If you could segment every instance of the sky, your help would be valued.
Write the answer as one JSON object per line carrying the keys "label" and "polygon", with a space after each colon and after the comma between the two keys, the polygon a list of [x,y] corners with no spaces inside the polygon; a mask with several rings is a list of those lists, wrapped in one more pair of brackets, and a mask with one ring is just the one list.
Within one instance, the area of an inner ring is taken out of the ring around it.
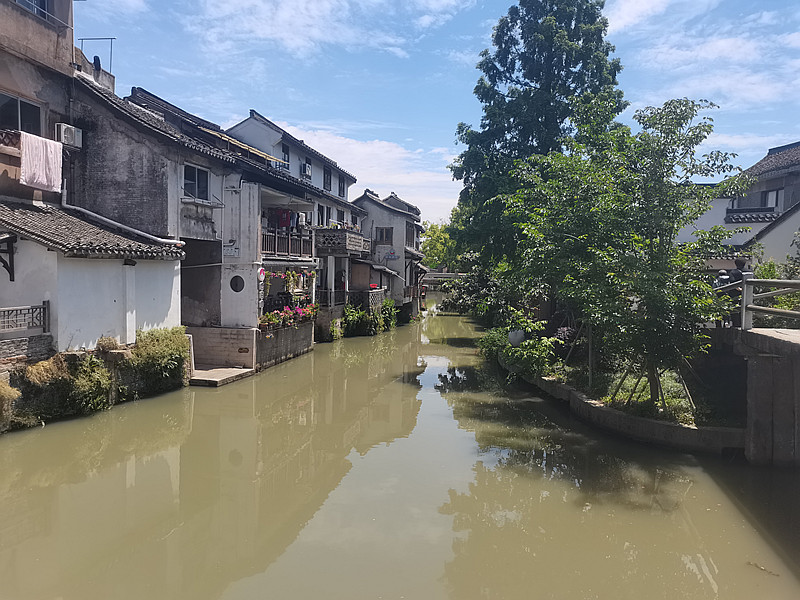
{"label": "sky", "polygon": [[[108,41],[83,41],[83,50],[90,59],[97,54],[116,77],[117,95],[127,96],[132,86],[140,86],[187,111],[227,128],[248,116],[252,107],[339,164],[359,179],[349,192],[353,199],[367,187],[384,197],[391,192],[420,207],[423,219],[434,222],[448,218],[462,185],[453,179],[447,167],[463,148],[454,139],[458,122],[480,125],[481,106],[472,93],[480,73],[475,67],[480,51],[491,46],[492,28],[513,2],[505,0],[75,0],[75,38],[115,37],[112,58]],[[703,148],[737,153],[736,163],[745,169],[763,157],[769,148],[800,140],[800,0],[607,0],[604,12],[609,21],[608,37],[624,67],[618,81],[630,105],[620,120],[630,124],[634,110],[679,97],[710,100],[719,106],[712,114],[716,129]]]}

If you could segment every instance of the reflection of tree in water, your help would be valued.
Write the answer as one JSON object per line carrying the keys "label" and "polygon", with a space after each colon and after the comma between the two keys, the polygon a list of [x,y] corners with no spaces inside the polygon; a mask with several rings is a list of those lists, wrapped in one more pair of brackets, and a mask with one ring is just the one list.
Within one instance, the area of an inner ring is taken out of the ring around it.
{"label": "reflection of tree in water", "polygon": [[[454,543],[455,557],[444,570],[452,598],[548,598],[621,597],[638,598],[645,594],[654,570],[663,571],[665,563],[680,573],[686,571],[686,589],[674,588],[675,597],[712,598],[714,582],[699,585],[694,571],[702,573],[707,558],[682,504],[693,483],[679,463],[666,464],[643,457],[622,457],[620,449],[556,425],[564,416],[545,403],[535,402],[517,390],[506,394],[491,378],[491,374],[479,369],[449,368],[436,387],[445,395],[461,427],[474,431],[484,460],[476,464],[474,480],[464,494],[450,489],[450,498],[439,510],[454,517],[453,528],[460,535]],[[696,569],[681,560],[688,555]],[[664,520],[673,524],[664,528]]]}

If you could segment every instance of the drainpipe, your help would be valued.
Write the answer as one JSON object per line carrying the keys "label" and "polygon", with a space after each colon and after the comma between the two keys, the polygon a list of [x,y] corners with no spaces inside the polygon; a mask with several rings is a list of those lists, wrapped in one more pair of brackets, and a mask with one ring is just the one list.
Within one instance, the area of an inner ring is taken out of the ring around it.
{"label": "drainpipe", "polygon": [[165,238],[159,238],[137,229],[122,224],[81,207],[70,205],[67,200],[67,192],[66,179],[64,179],[62,189],[62,207],[72,209],[84,214],[105,224],[122,230],[144,238],[151,241],[162,244],[183,247],[186,243],[180,240]]}

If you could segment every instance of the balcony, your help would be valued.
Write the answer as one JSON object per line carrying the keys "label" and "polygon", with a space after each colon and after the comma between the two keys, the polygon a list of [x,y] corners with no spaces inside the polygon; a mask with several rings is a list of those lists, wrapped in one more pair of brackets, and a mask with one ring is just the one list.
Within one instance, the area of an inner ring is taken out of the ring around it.
{"label": "balcony", "polygon": [[50,316],[49,305],[49,301],[44,301],[42,305],[4,308],[0,309],[0,333],[21,332],[27,331],[33,329],[40,329],[45,333],[49,332],[49,320]]}
{"label": "balcony", "polygon": [[366,238],[360,233],[355,231],[344,229],[319,228],[314,231],[317,253],[320,256],[335,255],[354,255],[359,256],[370,253],[370,240]]}
{"label": "balcony", "polygon": [[261,250],[263,255],[270,256],[312,257],[313,249],[313,242],[312,233],[306,231],[302,232],[294,232],[279,228],[269,228],[262,231],[262,237]]}

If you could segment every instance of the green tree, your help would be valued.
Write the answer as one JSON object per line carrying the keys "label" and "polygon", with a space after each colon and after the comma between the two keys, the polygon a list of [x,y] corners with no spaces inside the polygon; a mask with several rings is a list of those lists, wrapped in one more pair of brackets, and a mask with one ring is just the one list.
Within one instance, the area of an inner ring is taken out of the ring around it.
{"label": "green tree", "polygon": [[677,233],[709,208],[711,198],[739,194],[748,183],[741,177],[731,177],[716,187],[691,183],[694,178],[733,173],[730,154],[713,152],[697,157],[697,148],[712,131],[712,119],[698,114],[713,104],[682,99],[637,111],[634,118],[642,130],[634,136],[628,128],[612,126],[614,107],[600,100],[577,111],[578,133],[568,146],[568,154],[555,153],[530,159],[516,170],[521,186],[509,205],[515,221],[519,222],[522,243],[514,265],[527,277],[529,287],[546,287],[601,332],[606,346],[638,364],[647,372],[652,403],[659,398],[658,370],[679,365],[682,359],[699,351],[706,342],[699,324],[717,318],[725,305],[711,289],[709,277],[704,274],[704,257],[723,252],[722,241],[731,234],[720,227],[698,232],[695,243],[677,244]]}
{"label": "green tree", "polygon": [[621,91],[616,89],[616,77],[621,69],[619,60],[609,58],[615,48],[604,40],[608,21],[600,14],[605,0],[519,0],[498,23],[494,30],[492,41],[494,50],[483,50],[477,67],[482,72],[474,91],[483,108],[480,130],[462,122],[457,129],[457,140],[467,147],[450,166],[455,179],[463,181],[464,187],[453,215],[457,241],[464,247],[481,250],[495,258],[513,248],[514,241],[503,218],[504,208],[497,195],[514,191],[514,180],[508,176],[516,160],[561,149],[564,136],[569,133],[575,98],[587,102],[594,95],[604,93],[612,100],[617,114],[624,108]]}
{"label": "green tree", "polygon": [[431,268],[446,267],[451,271],[456,268],[457,256],[454,240],[450,236],[447,223],[443,222],[437,223],[433,223],[426,221],[423,224],[424,232],[422,238],[421,251],[426,255],[422,263]]}

